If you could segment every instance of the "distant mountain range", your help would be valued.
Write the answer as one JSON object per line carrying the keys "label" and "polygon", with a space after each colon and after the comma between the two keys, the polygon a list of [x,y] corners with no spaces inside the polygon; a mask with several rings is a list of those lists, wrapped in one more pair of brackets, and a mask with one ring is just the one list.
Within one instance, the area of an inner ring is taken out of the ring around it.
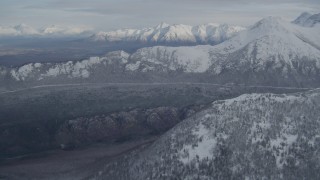
{"label": "distant mountain range", "polygon": [[92,30],[88,28],[74,27],[70,27],[58,26],[54,25],[38,29],[35,28],[26,24],[18,24],[20,25],[12,26],[0,26],[0,38],[3,37],[47,37],[54,36],[52,37],[61,36],[77,36],[81,35],[83,37],[87,36],[92,33]]}
{"label": "distant mountain range", "polygon": [[319,115],[320,91],[316,90],[304,93],[284,95],[264,94],[246,94],[234,99],[214,102],[208,109],[187,119],[170,130],[152,145],[144,150],[134,152],[112,163],[104,162],[107,164],[91,179],[223,179],[258,179],[262,178],[273,179],[319,179],[320,157],[320,133]]}
{"label": "distant mountain range", "polygon": [[[163,44],[167,43],[172,44],[177,43],[181,45],[182,43],[197,44],[210,44],[212,45],[220,43],[234,36],[238,33],[246,29],[245,27],[237,26],[231,26],[227,24],[221,24],[211,23],[194,26],[179,24],[170,25],[165,23],[161,23],[154,27],[138,29],[120,29],[113,31],[102,31],[93,34],[93,29],[82,27],[72,27],[53,25],[40,28],[35,28],[26,24],[20,24],[13,26],[0,26],[0,37],[30,37],[53,36],[69,36],[82,35],[82,37],[89,37],[88,40],[94,42],[136,42],[140,43]],[[292,22],[293,23],[307,27],[313,27],[320,23],[320,13],[316,14],[312,14],[305,12]]]}
{"label": "distant mountain range", "polygon": [[87,60],[74,62],[52,63],[31,63],[20,67],[12,68],[0,67],[0,80],[9,83],[17,83],[27,84],[31,82],[38,83],[67,82],[73,82],[78,81],[85,82],[89,82],[146,81],[150,82],[159,81],[191,81],[228,83],[259,84],[295,86],[320,86],[320,27],[316,26],[312,27],[303,27],[283,20],[277,17],[268,17],[256,23],[249,28],[238,33],[229,39],[217,45],[213,46],[208,45],[175,47],[157,46],[140,49],[133,53],[129,54],[123,51],[117,51],[109,53],[102,57],[94,57]]}
{"label": "distant mountain range", "polygon": [[184,43],[207,44],[217,44],[222,42],[232,37],[239,32],[245,29],[245,28],[238,26],[230,26],[226,24],[221,25],[217,24],[207,24],[195,26],[192,26],[180,24],[170,25],[165,23],[161,23],[155,27],[150,28],[138,29],[120,29],[115,31],[105,32],[100,32],[90,37],[92,41],[118,42],[129,42],[152,43]]}

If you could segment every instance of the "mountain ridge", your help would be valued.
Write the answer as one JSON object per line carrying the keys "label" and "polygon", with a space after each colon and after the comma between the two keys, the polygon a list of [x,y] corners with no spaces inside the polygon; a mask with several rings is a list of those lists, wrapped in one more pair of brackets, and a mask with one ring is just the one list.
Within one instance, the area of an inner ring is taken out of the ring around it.
{"label": "mountain ridge", "polygon": [[226,24],[222,24],[222,25],[211,23],[195,26],[191,26],[187,25],[179,24],[170,25],[163,22],[158,25],[154,27],[150,28],[134,29],[121,29],[114,31],[104,32],[100,32],[90,37],[91,41],[97,41],[116,42],[120,41],[152,43],[172,43],[176,42],[193,43],[217,44],[233,36],[237,33],[245,29],[245,28],[238,26],[230,26]]}

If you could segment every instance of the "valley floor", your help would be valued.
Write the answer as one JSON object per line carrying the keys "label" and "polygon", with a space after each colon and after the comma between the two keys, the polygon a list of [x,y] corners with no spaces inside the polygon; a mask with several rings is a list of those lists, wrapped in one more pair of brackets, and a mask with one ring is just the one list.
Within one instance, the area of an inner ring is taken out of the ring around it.
{"label": "valley floor", "polygon": [[[62,87],[83,86],[89,85],[112,86],[150,86],[171,85],[193,85],[197,86],[201,85],[206,86],[212,86],[229,88],[233,86],[233,85],[224,84],[210,83],[204,83],[184,82],[176,82],[172,83],[82,83],[62,84],[57,84],[43,85],[35,86],[13,90],[1,90],[0,88],[0,95],[4,94],[20,92],[28,90],[46,88]],[[251,88],[266,88],[271,89],[292,90],[310,90],[314,88],[311,88],[292,87],[282,86],[273,86],[245,85],[241,85],[242,87]]]}
{"label": "valley floor", "polygon": [[97,169],[101,169],[106,162],[109,162],[133,150],[140,148],[145,148],[158,138],[158,136],[152,136],[147,138],[134,140],[113,144],[96,144],[86,148],[69,151],[57,150],[44,153],[40,155],[26,157],[8,160],[0,164],[0,179],[75,179],[85,179],[97,171]]}

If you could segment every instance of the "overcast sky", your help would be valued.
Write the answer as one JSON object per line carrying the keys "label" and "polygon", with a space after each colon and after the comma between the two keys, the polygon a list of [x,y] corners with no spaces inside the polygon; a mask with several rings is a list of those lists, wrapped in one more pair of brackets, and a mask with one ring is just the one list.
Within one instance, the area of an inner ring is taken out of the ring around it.
{"label": "overcast sky", "polygon": [[293,19],[303,12],[319,13],[320,9],[320,0],[0,0],[0,25],[13,25],[23,23],[40,28],[49,25],[61,25],[89,27],[99,30],[113,30],[119,28],[137,28],[154,26],[161,22],[166,22],[170,24],[187,24],[194,25],[212,22],[213,23],[225,23],[237,25],[247,26],[264,17],[269,16],[280,16],[289,20]]}

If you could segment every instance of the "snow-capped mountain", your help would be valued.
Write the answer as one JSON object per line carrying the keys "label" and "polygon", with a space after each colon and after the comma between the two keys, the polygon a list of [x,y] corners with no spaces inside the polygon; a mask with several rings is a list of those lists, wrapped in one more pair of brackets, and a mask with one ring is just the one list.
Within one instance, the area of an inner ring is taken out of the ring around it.
{"label": "snow-capped mountain", "polygon": [[312,28],[305,28],[285,21],[280,18],[272,17],[268,17],[258,22],[248,29],[238,34],[232,38],[222,43],[215,46],[175,47],[156,47],[144,48],[131,55],[131,60],[136,60],[137,69],[145,70],[149,68],[151,63],[161,65],[171,70],[181,69],[186,72],[201,73],[209,73],[213,75],[213,78],[218,78],[222,80],[228,79],[234,81],[257,83],[261,82],[273,84],[294,84],[305,83],[308,81],[317,81],[319,76],[320,64],[320,28],[316,27]]}
{"label": "snow-capped mountain", "polygon": [[102,57],[96,57],[81,61],[75,62],[51,63],[33,63],[14,68],[3,68],[2,73],[3,77],[12,81],[27,82],[49,82],[54,79],[61,81],[71,81],[77,79],[84,81],[96,81],[100,80],[107,81],[116,81],[114,78],[123,81],[134,81],[136,77],[145,80],[155,81],[159,80],[164,81],[195,81],[221,83],[236,83],[285,86],[318,86],[320,82],[320,28],[316,26],[311,28],[309,27],[304,27],[288,22],[276,17],[268,17],[256,23],[252,26],[220,44],[214,46],[206,45],[184,47],[173,47],[157,46],[139,49],[135,53],[129,54],[123,51],[118,51],[110,53]]}
{"label": "snow-capped mountain", "polygon": [[298,18],[293,21],[293,23],[303,26],[307,27],[311,27],[315,26],[315,25],[320,23],[320,13],[316,14],[312,14],[305,12],[301,14]]}
{"label": "snow-capped mountain", "polygon": [[92,179],[320,179],[320,155],[320,125],[319,121],[320,111],[320,90],[315,90],[310,92],[286,95],[260,94],[242,95],[238,98],[215,102],[206,110],[195,115],[179,124],[164,135],[152,145],[141,152],[137,151],[112,163],[104,162],[107,164]]}
{"label": "snow-capped mountain", "polygon": [[196,26],[192,26],[180,24],[170,25],[165,23],[161,23],[155,27],[150,28],[138,29],[120,29],[115,31],[105,32],[100,32],[92,36],[90,40],[96,41],[119,42],[130,42],[153,43],[188,43],[211,44],[217,44],[223,41],[232,37],[239,32],[245,29],[245,28],[238,26],[230,26],[225,24],[221,25],[215,24],[207,24]]}
{"label": "snow-capped mountain", "polygon": [[36,37],[34,36],[40,37],[55,36],[53,37],[60,36],[67,36],[82,35],[91,33],[91,29],[90,28],[80,27],[66,27],[54,25],[48,27],[40,28],[42,29],[37,29],[31,26],[24,24],[18,24],[20,25],[12,26],[0,26],[0,37],[17,37],[15,36],[22,37]]}
{"label": "snow-capped mountain", "polygon": [[224,69],[240,69],[240,71],[252,71],[257,72],[274,71],[283,75],[287,76],[301,73],[305,75],[313,75],[317,74],[320,67],[320,53],[319,28],[303,28],[284,21],[281,18],[269,17],[258,22],[248,30],[241,33],[239,35],[220,45],[213,47],[211,51],[213,61],[212,61],[218,74]]}

